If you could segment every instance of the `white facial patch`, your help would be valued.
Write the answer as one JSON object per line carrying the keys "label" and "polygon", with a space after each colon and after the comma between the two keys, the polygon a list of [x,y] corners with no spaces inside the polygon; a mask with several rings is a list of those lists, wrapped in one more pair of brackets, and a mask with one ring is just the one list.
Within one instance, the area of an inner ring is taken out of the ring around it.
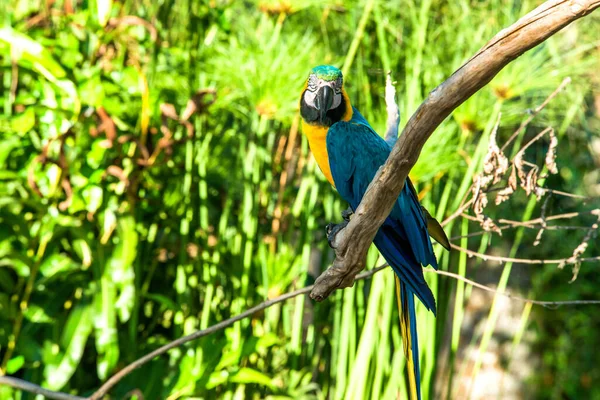
{"label": "white facial patch", "polygon": [[[308,90],[305,91],[304,99],[307,105],[311,107],[316,108],[316,103],[315,101],[318,89],[314,91]],[[342,98],[341,91],[337,90],[336,91],[334,87],[334,95],[332,104],[329,110],[336,108],[341,104]],[[320,86],[328,86],[332,87],[334,85],[330,83],[320,82]]]}

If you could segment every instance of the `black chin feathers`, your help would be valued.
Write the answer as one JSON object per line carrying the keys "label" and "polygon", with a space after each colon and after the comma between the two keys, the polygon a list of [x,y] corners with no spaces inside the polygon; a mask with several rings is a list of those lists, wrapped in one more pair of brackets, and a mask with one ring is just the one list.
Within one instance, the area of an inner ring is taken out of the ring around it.
{"label": "black chin feathers", "polygon": [[336,107],[328,111],[324,120],[322,124],[319,120],[319,111],[315,108],[308,105],[305,100],[305,92],[302,93],[301,100],[300,108],[301,116],[304,120],[306,122],[313,125],[321,125],[329,127],[335,123],[341,120],[346,111],[346,101],[342,95],[340,104]]}

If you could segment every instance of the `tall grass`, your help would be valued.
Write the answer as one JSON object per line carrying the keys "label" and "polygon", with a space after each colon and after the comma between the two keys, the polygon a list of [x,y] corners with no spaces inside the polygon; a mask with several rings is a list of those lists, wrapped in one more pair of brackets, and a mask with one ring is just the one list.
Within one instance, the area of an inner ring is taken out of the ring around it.
{"label": "tall grass", "polygon": [[[309,68],[322,62],[343,66],[351,100],[381,133],[385,129],[384,71],[394,71],[403,125],[425,96],[497,31],[533,8],[533,3],[510,0],[394,2],[286,2],[111,1],[45,3],[41,14],[37,2],[19,0],[1,16],[6,25],[0,36],[2,103],[0,159],[0,255],[0,357],[2,370],[52,388],[86,394],[122,366],[166,342],[229,317],[262,300],[310,283],[334,257],[324,238],[324,224],[337,220],[345,206],[321,175],[298,128],[297,101]],[[404,361],[394,300],[392,271],[385,271],[319,304],[300,298],[278,306],[152,362],[123,381],[112,394],[117,398],[138,387],[146,398],[269,398],[320,399],[405,398]],[[502,112],[501,137],[508,137],[524,116],[568,74],[574,82],[529,129],[548,123],[563,131],[584,129],[589,117],[580,106],[591,98],[588,80],[598,56],[593,28],[597,20],[582,22],[521,58],[460,108],[432,136],[412,173],[424,205],[441,220],[456,209],[466,194],[487,150],[487,137]],[[424,398],[452,397],[454,377],[467,373],[457,352],[467,344],[460,332],[470,291],[463,284],[426,274],[438,302],[438,319],[418,306]],[[216,89],[216,102],[193,118],[193,136],[183,124],[161,115],[161,104],[172,104],[179,116],[198,89]],[[462,255],[436,250],[441,268],[466,275],[471,267],[485,268]],[[149,165],[140,164],[142,144],[152,153],[167,128],[175,141]],[[528,254],[521,231],[493,239],[499,249],[511,244],[511,254]],[[494,332],[494,321],[499,317],[492,303],[486,331],[478,343],[481,355]],[[477,227],[463,219],[447,226],[448,236],[469,234]],[[103,130],[99,107],[103,108],[115,124],[116,139]],[[136,14],[156,27],[159,41],[152,40],[152,29],[120,18]],[[524,218],[540,209],[535,202],[516,198],[514,208],[525,209]],[[48,157],[64,157],[65,164],[42,163],[36,157],[48,143]],[[460,246],[486,249],[489,242],[463,238]],[[505,290],[512,268],[507,263],[498,287]],[[368,255],[369,268],[383,261],[373,248]],[[520,342],[530,314],[526,312],[514,343]],[[19,398],[11,389],[1,387],[0,398]],[[62,183],[65,177],[73,187],[70,204]],[[31,173],[42,196],[34,193],[27,181]],[[500,206],[492,215],[514,215]],[[567,183],[568,189],[585,190],[583,184]],[[541,254],[552,254],[552,246],[542,246]],[[575,47],[571,35],[582,37]],[[477,380],[478,360],[471,376]]]}

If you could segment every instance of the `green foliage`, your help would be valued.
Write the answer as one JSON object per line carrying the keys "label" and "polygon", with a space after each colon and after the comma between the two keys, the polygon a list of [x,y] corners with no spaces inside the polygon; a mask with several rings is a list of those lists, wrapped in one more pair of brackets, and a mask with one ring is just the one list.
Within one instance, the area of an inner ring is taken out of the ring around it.
{"label": "green foliage", "polygon": [[[384,69],[394,70],[403,124],[429,92],[497,32],[534,7],[533,2],[512,0],[375,2],[363,31],[356,29],[367,7],[359,2],[211,1],[127,1],[95,0],[90,2],[18,0],[0,16],[1,104],[0,135],[0,370],[55,389],[87,395],[123,366],[167,342],[230,317],[259,302],[311,282],[332,260],[322,229],[327,222],[338,220],[345,206],[321,176],[298,129],[297,102],[309,69],[319,64],[349,65],[345,81],[352,101],[380,132],[385,131]],[[111,395],[116,399],[137,388],[148,398],[384,399],[407,396],[402,376],[404,361],[395,308],[392,272],[387,270],[319,305],[300,297],[156,359],[122,381]],[[588,139],[599,136],[591,102],[598,97],[598,19],[592,15],[517,60],[462,106],[433,134],[412,174],[428,207],[439,219],[452,213],[463,199],[487,149],[487,139],[500,111],[503,117],[499,136],[505,140],[525,117],[569,75],[573,82],[528,128],[527,136],[550,124],[559,131],[559,176],[547,179],[551,188],[590,195],[589,178],[594,162]],[[541,397],[591,398],[590,385],[600,374],[591,354],[580,346],[597,347],[598,320],[582,310],[535,312],[536,345],[544,365],[533,380]],[[462,284],[427,275],[440,307],[437,319],[419,307],[423,398],[433,398],[437,359],[452,322],[450,361],[462,345],[460,327],[469,293]],[[578,298],[593,297],[598,277],[583,266],[577,282],[566,286],[570,274],[547,267],[531,270],[535,295]],[[520,257],[567,257],[582,237],[563,238],[549,234],[538,248],[519,246],[533,241],[529,234],[507,232],[489,244],[503,250],[514,244]],[[438,252],[442,268],[463,273],[482,262]],[[528,199],[516,196],[510,204],[488,209],[490,216],[520,218]],[[477,231],[478,225],[466,222],[447,228],[449,236]],[[558,199],[551,205],[556,212],[578,209],[580,204]],[[461,245],[486,251],[487,240],[463,239]],[[22,398],[12,390],[0,386],[0,398]],[[355,55],[347,57],[351,42],[359,43]],[[369,266],[377,265],[378,253],[369,253]],[[197,109],[190,119],[185,110],[192,105]],[[450,362],[448,376],[458,373]]]}

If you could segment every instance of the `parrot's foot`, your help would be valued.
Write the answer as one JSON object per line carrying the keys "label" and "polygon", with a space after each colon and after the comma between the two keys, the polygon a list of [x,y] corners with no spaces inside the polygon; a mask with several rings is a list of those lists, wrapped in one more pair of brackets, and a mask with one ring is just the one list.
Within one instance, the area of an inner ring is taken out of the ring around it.
{"label": "parrot's foot", "polygon": [[352,209],[349,207],[341,213],[343,219],[347,222],[349,222],[353,213]]}
{"label": "parrot's foot", "polygon": [[349,219],[348,219],[343,222],[338,224],[329,223],[326,227],[326,233],[329,246],[334,249],[337,247],[336,238],[339,232],[343,230],[348,224],[349,223]]}

